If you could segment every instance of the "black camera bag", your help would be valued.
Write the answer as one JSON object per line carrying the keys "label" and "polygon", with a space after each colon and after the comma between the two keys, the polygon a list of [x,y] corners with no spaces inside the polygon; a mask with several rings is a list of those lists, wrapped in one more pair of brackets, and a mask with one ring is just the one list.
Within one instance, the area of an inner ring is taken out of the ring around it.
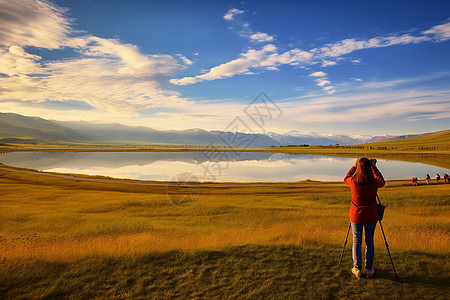
{"label": "black camera bag", "polygon": [[385,206],[381,204],[380,200],[377,194],[376,197],[378,201],[378,204],[376,201],[376,207],[378,219],[380,221],[382,221],[384,214]]}

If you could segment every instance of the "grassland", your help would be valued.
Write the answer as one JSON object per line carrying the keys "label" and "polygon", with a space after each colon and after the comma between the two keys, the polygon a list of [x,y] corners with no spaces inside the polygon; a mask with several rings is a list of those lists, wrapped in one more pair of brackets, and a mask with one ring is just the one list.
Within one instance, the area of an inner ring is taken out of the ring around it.
{"label": "grassland", "polygon": [[356,145],[350,145],[306,146],[276,147],[270,151],[283,153],[300,154],[332,155],[335,156],[360,157],[365,156],[372,158],[382,158],[407,161],[412,162],[419,162],[446,168],[450,168],[450,130],[446,130],[427,135],[423,137],[395,141],[371,143]]}
{"label": "grassland", "polygon": [[343,183],[325,182],[265,183],[234,184],[220,183],[188,183],[179,188],[172,184],[135,185],[113,182],[97,182],[49,177],[0,169],[0,299],[121,298],[145,299],[152,298],[273,298],[316,299],[355,298],[448,299],[449,281],[450,184],[434,184],[412,187],[409,181],[393,180],[379,191],[380,198],[387,207],[383,224],[400,281],[395,281],[379,227],[376,233],[376,279],[358,280],[350,275],[351,262],[350,245],[346,251],[342,267],[338,271],[337,263],[348,225],[349,190]]}
{"label": "grassland", "polygon": [[421,155],[432,154],[436,155],[443,154],[450,154],[450,130],[440,131],[441,132],[432,133],[422,137],[386,142],[378,142],[355,145],[335,145],[311,147],[279,147],[282,149],[288,150],[292,153],[299,151],[308,151],[308,149],[312,150],[323,151],[324,153],[331,152],[335,154],[343,154],[352,152],[355,153],[369,153],[388,154],[392,153],[405,154],[423,154]]}

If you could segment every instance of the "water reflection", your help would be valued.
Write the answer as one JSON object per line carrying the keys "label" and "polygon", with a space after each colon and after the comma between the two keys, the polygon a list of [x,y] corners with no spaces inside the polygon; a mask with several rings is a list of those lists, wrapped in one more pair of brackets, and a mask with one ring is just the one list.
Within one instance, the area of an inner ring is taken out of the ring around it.
{"label": "water reflection", "polygon": [[[75,173],[147,180],[171,180],[179,173],[188,173],[192,174],[201,181],[235,182],[258,181],[298,181],[307,179],[329,181],[341,181],[353,163],[355,158],[322,156],[318,155],[300,155],[273,153],[245,152],[237,154],[232,152],[88,152],[13,152],[0,154],[0,162],[5,164],[54,172]],[[423,179],[428,172],[432,177],[437,173],[449,172],[445,169],[420,163],[412,163],[390,160],[379,160],[378,165],[386,179],[419,177]]]}

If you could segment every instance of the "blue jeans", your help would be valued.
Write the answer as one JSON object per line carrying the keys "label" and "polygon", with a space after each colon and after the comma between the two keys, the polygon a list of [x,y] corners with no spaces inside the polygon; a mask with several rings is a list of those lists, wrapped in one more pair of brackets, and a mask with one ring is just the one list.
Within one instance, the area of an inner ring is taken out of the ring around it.
{"label": "blue jeans", "polygon": [[365,235],[366,252],[365,255],[365,269],[373,269],[374,251],[374,234],[377,223],[369,224],[361,224],[351,223],[352,230],[353,234],[353,242],[352,253],[354,265],[357,269],[362,270],[362,266],[361,259],[362,261],[361,250],[363,229],[364,227]]}

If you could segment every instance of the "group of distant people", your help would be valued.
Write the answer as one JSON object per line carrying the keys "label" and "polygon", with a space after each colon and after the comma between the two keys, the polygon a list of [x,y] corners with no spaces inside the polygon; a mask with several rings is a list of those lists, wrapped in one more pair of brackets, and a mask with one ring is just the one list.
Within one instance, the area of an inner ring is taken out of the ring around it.
{"label": "group of distant people", "polygon": [[[449,183],[450,183],[450,177],[447,173],[443,173],[444,184]],[[412,182],[413,186],[417,186],[419,181],[417,177],[413,177],[412,180]],[[437,172],[436,175],[433,179],[435,179],[438,184],[441,179],[441,177]],[[426,174],[425,180],[427,184],[429,184],[431,179],[430,175],[428,174]]]}

